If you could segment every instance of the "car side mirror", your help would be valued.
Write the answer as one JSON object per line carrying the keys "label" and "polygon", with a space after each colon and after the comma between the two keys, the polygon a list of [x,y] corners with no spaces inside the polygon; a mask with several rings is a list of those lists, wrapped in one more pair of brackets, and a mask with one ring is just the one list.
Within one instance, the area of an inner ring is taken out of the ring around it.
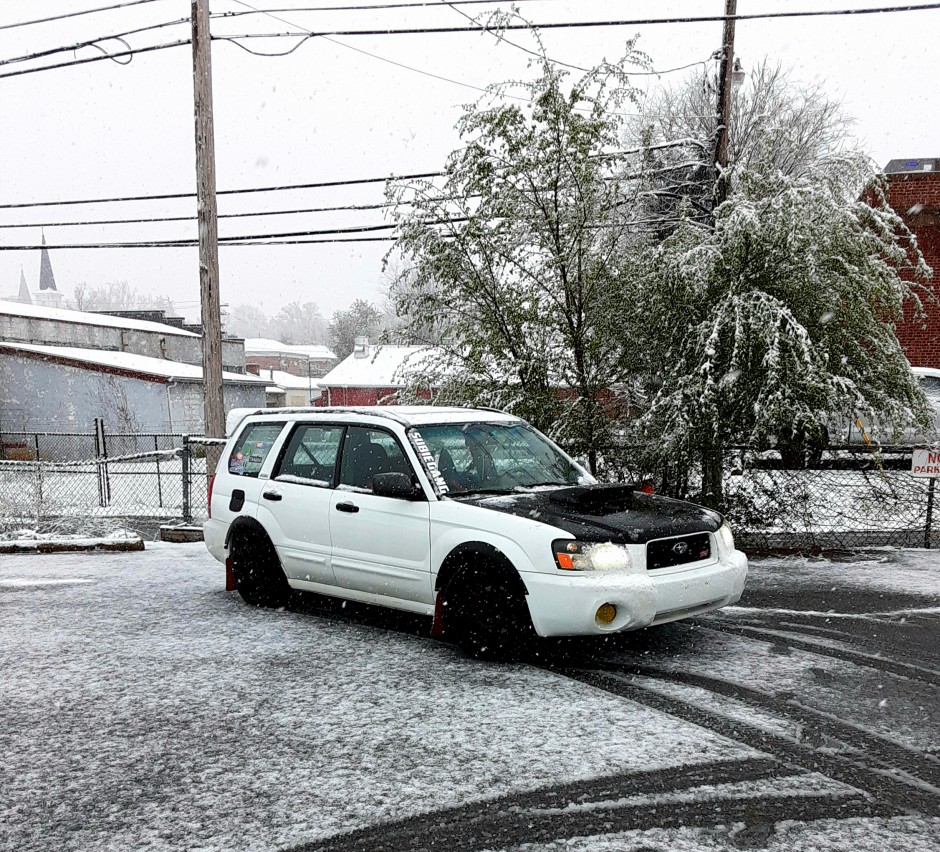
{"label": "car side mirror", "polygon": [[419,486],[414,483],[410,475],[400,472],[389,472],[374,475],[372,482],[372,490],[375,495],[414,500],[424,495]]}

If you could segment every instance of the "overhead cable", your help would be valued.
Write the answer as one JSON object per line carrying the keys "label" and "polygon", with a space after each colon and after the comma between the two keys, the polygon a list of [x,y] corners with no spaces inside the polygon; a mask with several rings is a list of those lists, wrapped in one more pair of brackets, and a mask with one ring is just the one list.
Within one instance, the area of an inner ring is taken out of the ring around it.
{"label": "overhead cable", "polygon": [[83,59],[79,59],[33,68],[7,72],[0,74],[0,79],[25,75],[66,67],[108,60],[115,60],[119,57],[127,56],[131,58],[136,55],[191,44],[191,39],[184,39],[173,42],[126,50]]}
{"label": "overhead cable", "polygon": [[[940,9],[940,2],[919,4],[827,10],[813,10],[726,15],[666,17],[657,18],[616,19],[593,21],[574,21],[516,24],[507,24],[500,26],[499,31],[521,30],[612,27],[688,23],[702,23],[787,18],[841,16],[920,11]],[[335,30],[313,33],[318,36],[363,36],[468,33],[479,32],[479,26],[473,27],[418,27],[394,29],[389,28],[365,30]],[[267,9],[250,7],[260,14],[271,14]],[[238,38],[260,37],[258,33],[251,36],[238,36]]]}
{"label": "overhead cable", "polygon": [[0,30],[5,30],[62,20],[107,11],[146,4],[153,2],[158,2],[158,0],[127,0],[129,1],[116,4],[66,13],[49,17],[0,25]]}

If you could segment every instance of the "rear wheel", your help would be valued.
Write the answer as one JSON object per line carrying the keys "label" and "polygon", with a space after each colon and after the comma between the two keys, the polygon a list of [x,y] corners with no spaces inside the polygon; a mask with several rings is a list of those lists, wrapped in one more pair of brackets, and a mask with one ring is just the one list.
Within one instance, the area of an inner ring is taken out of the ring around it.
{"label": "rear wheel", "polygon": [[235,581],[236,588],[246,603],[254,606],[275,608],[284,606],[290,598],[291,589],[283,572],[275,549],[269,538],[262,533],[252,530],[237,531],[233,536],[230,550],[232,570]]}
{"label": "rear wheel", "polygon": [[524,658],[531,650],[536,637],[524,598],[507,578],[499,572],[485,569],[464,569],[448,585],[444,598],[446,630],[467,655],[476,659],[508,662]]}

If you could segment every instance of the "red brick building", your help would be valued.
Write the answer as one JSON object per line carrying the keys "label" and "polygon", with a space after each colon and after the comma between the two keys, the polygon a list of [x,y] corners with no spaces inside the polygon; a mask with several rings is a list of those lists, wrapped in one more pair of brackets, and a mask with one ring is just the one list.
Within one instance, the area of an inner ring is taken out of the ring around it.
{"label": "red brick building", "polygon": [[[884,170],[888,181],[889,201],[917,237],[918,243],[926,261],[934,271],[934,279],[928,284],[940,298],[940,158],[892,159]],[[905,319],[897,328],[898,337],[912,366],[940,368],[940,301],[934,303],[924,300],[925,317],[919,320],[915,319],[910,305],[905,310]]]}

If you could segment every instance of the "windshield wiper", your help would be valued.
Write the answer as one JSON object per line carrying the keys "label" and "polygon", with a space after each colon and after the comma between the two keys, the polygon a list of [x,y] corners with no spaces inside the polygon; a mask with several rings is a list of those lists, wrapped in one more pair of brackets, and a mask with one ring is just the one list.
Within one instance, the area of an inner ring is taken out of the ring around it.
{"label": "windshield wiper", "polygon": [[517,489],[534,488],[548,486],[570,487],[571,483],[552,480],[554,481],[548,481],[533,483],[527,483],[523,485],[518,485],[514,487]]}
{"label": "windshield wiper", "polygon": [[447,496],[456,497],[485,494],[505,494],[512,493],[512,489],[500,488],[478,488],[476,489],[470,489],[459,491],[449,491]]}

